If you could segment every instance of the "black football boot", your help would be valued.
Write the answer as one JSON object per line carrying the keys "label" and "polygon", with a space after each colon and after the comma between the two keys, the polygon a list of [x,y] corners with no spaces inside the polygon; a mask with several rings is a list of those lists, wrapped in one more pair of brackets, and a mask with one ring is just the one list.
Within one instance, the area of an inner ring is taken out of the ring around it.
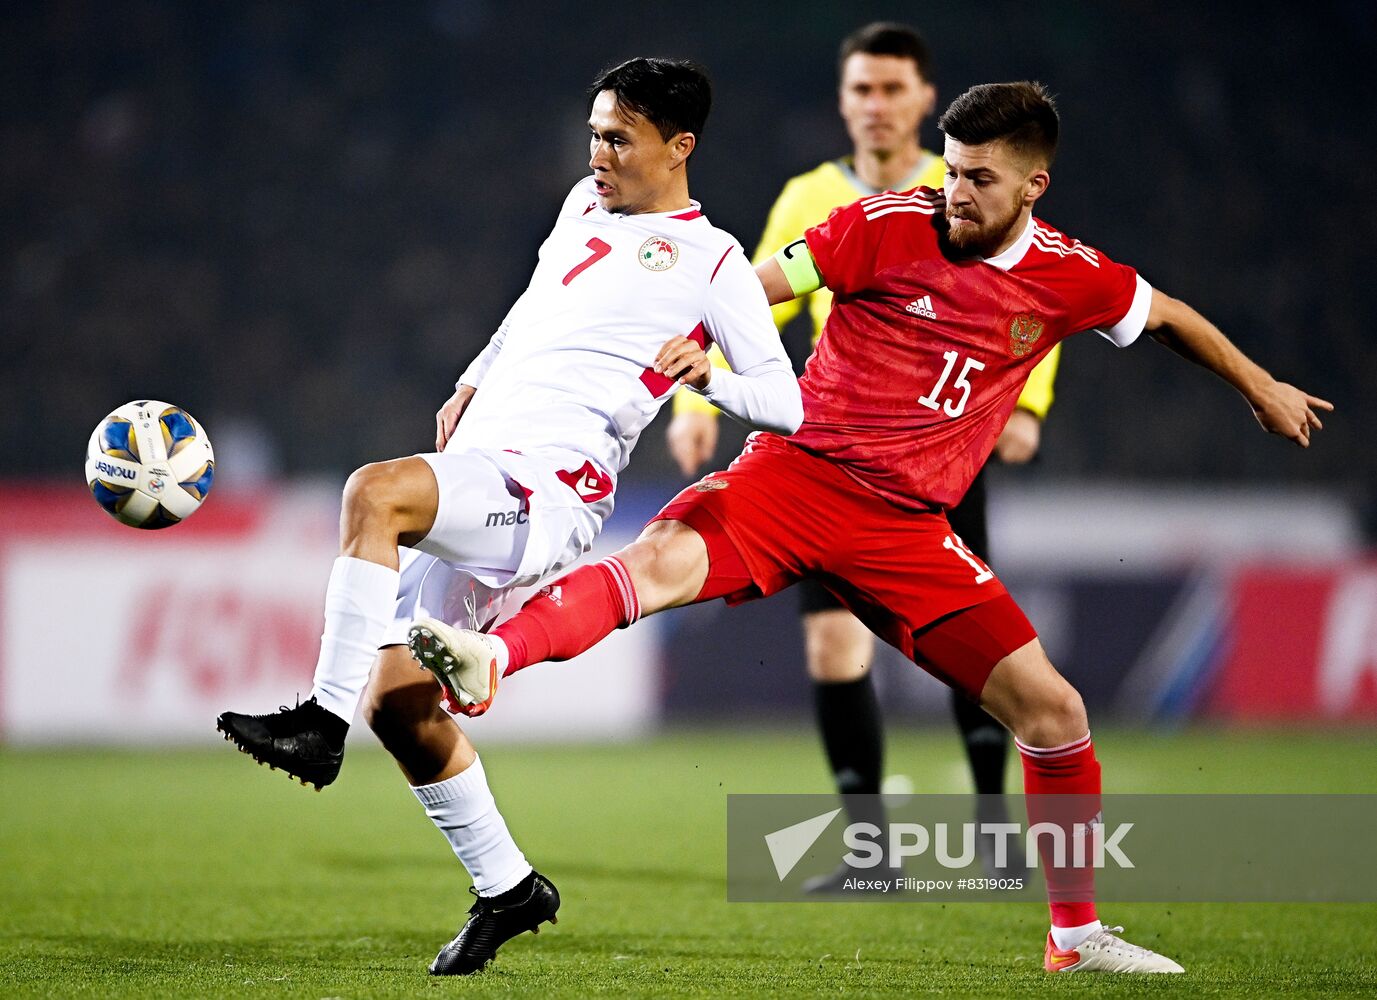
{"label": "black football boot", "polygon": [[314,785],[318,791],[335,780],[342,765],[344,737],[349,725],[318,704],[314,696],[292,708],[282,707],[277,712],[254,716],[231,712],[222,713],[217,720],[217,729],[242,752],[273,769],[281,769],[305,785]]}
{"label": "black football boot", "polygon": [[558,891],[548,879],[534,870],[515,887],[494,897],[478,897],[469,912],[470,916],[458,933],[439,953],[428,969],[431,975],[467,975],[480,971],[493,959],[498,948],[508,940],[526,931],[537,933],[539,925],[544,922],[556,923],[560,899]]}

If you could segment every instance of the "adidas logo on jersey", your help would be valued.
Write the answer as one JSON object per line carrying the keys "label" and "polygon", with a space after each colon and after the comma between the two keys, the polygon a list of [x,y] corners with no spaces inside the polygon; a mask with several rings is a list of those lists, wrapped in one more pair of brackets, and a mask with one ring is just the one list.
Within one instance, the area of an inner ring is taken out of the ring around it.
{"label": "adidas logo on jersey", "polygon": [[932,303],[929,295],[924,295],[905,306],[906,312],[926,318],[935,320],[937,316],[932,306]]}

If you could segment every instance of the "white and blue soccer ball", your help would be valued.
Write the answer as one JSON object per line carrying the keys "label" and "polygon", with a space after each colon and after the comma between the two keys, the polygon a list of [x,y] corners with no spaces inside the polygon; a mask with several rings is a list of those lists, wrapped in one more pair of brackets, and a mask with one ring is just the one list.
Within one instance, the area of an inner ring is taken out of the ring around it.
{"label": "white and blue soccer ball", "polygon": [[176,524],[196,511],[209,493],[214,477],[214,453],[204,429],[188,412],[174,405],[156,400],[141,400],[122,405],[102,420],[89,439],[85,467],[86,480],[93,497],[107,513],[127,526],[156,530]]}

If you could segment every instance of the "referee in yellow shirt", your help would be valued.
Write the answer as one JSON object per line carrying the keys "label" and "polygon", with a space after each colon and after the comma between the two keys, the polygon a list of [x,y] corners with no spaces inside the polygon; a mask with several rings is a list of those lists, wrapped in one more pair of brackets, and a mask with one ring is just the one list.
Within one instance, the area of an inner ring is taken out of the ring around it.
{"label": "referee in yellow shirt", "polygon": [[[917,186],[943,187],[945,169],[941,157],[919,146],[919,128],[936,104],[930,49],[913,28],[893,23],[872,23],[860,29],[842,42],[839,58],[839,109],[853,144],[853,155],[826,162],[788,181],[773,206],[755,256],[757,264],[827,216],[835,208],[885,190],[904,191]],[[808,673],[814,682],[816,715],[839,794],[877,796],[863,802],[847,800],[851,822],[884,822],[878,798],[883,771],[883,724],[869,669],[875,650],[873,635],[823,585],[807,579],[799,584]],[[996,446],[995,455],[1007,464],[1028,462],[1038,450],[1041,423],[1051,404],[1060,344],[1034,370]],[[953,709],[962,733],[977,793],[991,796],[1002,794],[1008,732],[975,704],[953,691]],[[717,410],[694,393],[678,392],[667,436],[669,449],[684,475],[692,476],[714,453],[717,442]],[[989,562],[983,472],[957,507],[947,512],[953,529],[977,555]],[[831,307],[831,293],[825,287],[805,297],[817,341]],[[805,300],[797,298],[774,307],[774,319],[780,330],[797,315]],[[805,885],[814,892],[838,891],[849,872],[843,869]],[[985,822],[1004,821],[998,799],[982,800]],[[714,351],[714,363],[726,366],[719,352]]]}

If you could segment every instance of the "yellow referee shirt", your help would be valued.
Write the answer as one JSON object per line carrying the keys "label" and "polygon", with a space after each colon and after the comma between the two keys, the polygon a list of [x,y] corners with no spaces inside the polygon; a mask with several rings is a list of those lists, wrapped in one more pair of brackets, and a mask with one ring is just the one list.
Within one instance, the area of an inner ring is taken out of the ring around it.
{"label": "yellow referee shirt", "polygon": [[[878,192],[862,182],[853,170],[851,157],[826,162],[806,173],[791,178],[785,185],[770,211],[753,263],[758,264],[814,226],[825,220],[832,210]],[[1044,419],[1053,401],[1053,386],[1061,349],[1059,343],[1032,371],[1016,405]],[[832,294],[825,286],[806,296],[773,306],[774,323],[782,330],[806,304],[813,321],[815,342],[820,335],[831,308]],[[896,189],[901,191],[920,186],[941,189],[944,179],[944,164],[939,156],[924,149],[916,170]],[[690,390],[679,390],[674,401],[675,412],[719,412],[710,402]],[[728,367],[722,353],[714,348],[711,353],[714,366]]]}

